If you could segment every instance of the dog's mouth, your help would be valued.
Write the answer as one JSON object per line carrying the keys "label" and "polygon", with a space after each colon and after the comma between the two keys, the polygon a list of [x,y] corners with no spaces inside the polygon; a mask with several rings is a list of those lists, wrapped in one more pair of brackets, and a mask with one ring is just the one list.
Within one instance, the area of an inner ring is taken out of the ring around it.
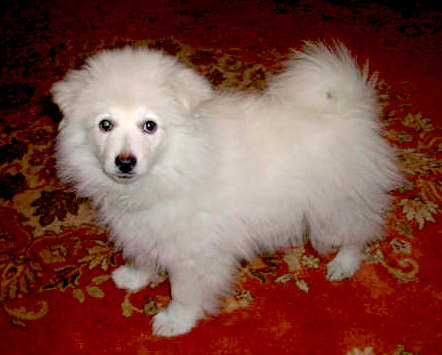
{"label": "dog's mouth", "polygon": [[136,180],[137,178],[137,174],[133,173],[123,173],[121,174],[116,174],[111,176],[118,182],[123,183],[130,183]]}

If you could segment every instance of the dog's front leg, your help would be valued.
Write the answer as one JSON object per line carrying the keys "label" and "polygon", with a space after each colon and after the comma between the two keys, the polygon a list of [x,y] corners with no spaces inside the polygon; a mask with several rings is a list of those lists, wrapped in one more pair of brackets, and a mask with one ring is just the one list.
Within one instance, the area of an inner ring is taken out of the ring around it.
{"label": "dog's front leg", "polygon": [[112,278],[115,284],[118,288],[125,289],[131,291],[135,291],[139,290],[143,288],[148,284],[157,280],[159,276],[155,267],[151,265],[145,265],[141,268],[136,268],[135,266],[128,264],[121,266],[115,270],[112,274]]}
{"label": "dog's front leg", "polygon": [[172,300],[167,308],[156,315],[153,320],[153,334],[160,336],[175,336],[187,333],[196,325],[197,321],[203,318],[208,313],[212,313],[216,312],[220,298],[230,290],[235,269],[233,261],[231,265],[221,258],[219,260],[213,257],[206,257],[191,261],[169,270],[169,278],[171,283],[172,293]]}

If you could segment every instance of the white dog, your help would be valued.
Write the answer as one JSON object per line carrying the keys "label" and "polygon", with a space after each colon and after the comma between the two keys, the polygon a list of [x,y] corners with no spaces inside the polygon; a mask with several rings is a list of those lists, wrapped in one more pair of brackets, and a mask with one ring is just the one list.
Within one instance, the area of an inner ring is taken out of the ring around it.
{"label": "white dog", "polygon": [[363,246],[382,235],[384,215],[390,204],[389,192],[401,180],[391,148],[380,136],[379,107],[375,91],[376,76],[370,76],[366,67],[361,71],[345,47],[338,44],[331,48],[321,44],[307,43],[305,52],[296,52],[286,71],[270,83],[269,88],[260,94],[214,93],[205,79],[173,58],[152,50],[127,48],[101,52],[89,59],[83,69],[71,71],[51,89],[56,102],[64,114],[57,142],[57,162],[60,177],[75,186],[79,195],[89,197],[98,211],[100,221],[109,228],[113,240],[130,263],[115,270],[112,276],[117,287],[136,291],[156,279],[159,271],[167,270],[172,287],[172,300],[167,309],[160,312],[153,318],[153,333],[163,336],[174,336],[188,332],[206,314],[215,312],[220,299],[230,290],[240,260],[280,246],[302,244],[305,234],[320,253],[326,253],[336,247],[339,251],[328,267],[328,279],[341,280],[354,274],[360,266]]}

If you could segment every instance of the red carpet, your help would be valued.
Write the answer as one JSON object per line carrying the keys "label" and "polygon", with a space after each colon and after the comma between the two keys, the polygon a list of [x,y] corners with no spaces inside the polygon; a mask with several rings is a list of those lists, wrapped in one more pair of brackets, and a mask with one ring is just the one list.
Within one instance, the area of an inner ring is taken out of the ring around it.
{"label": "red carpet", "polygon": [[[70,1],[35,1],[32,6],[10,1],[2,3],[2,62],[0,144],[0,354],[360,354],[369,355],[442,354],[441,203],[442,91],[440,83],[442,76],[442,14],[424,3],[400,3],[396,9],[385,5],[353,1],[227,1]],[[86,57],[100,49],[134,45],[146,45],[175,55],[204,74],[218,87],[263,88],[268,77],[278,71],[292,48],[300,48],[302,40],[341,39],[362,61],[369,57],[371,68],[379,71],[379,90],[385,106],[386,135],[395,147],[408,183],[394,192],[395,202],[389,219],[386,240],[370,246],[368,260],[351,280],[331,283],[324,278],[327,259],[318,257],[309,246],[264,256],[245,266],[238,278],[235,295],[228,299],[221,315],[201,322],[192,333],[178,338],[164,339],[151,336],[151,315],[168,303],[168,280],[136,294],[116,289],[109,278],[110,272],[123,261],[106,241],[106,235],[96,224],[87,201],[79,199],[55,177],[53,152],[59,113],[51,102],[48,89],[69,69],[80,66]]]}

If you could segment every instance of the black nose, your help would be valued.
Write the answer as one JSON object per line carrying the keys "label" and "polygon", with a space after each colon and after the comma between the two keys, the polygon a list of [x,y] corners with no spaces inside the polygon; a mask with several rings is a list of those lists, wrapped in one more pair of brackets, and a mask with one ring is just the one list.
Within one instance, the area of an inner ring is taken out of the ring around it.
{"label": "black nose", "polygon": [[128,154],[121,154],[117,156],[115,160],[115,164],[119,169],[122,173],[130,173],[133,169],[135,166],[137,161],[135,156]]}

